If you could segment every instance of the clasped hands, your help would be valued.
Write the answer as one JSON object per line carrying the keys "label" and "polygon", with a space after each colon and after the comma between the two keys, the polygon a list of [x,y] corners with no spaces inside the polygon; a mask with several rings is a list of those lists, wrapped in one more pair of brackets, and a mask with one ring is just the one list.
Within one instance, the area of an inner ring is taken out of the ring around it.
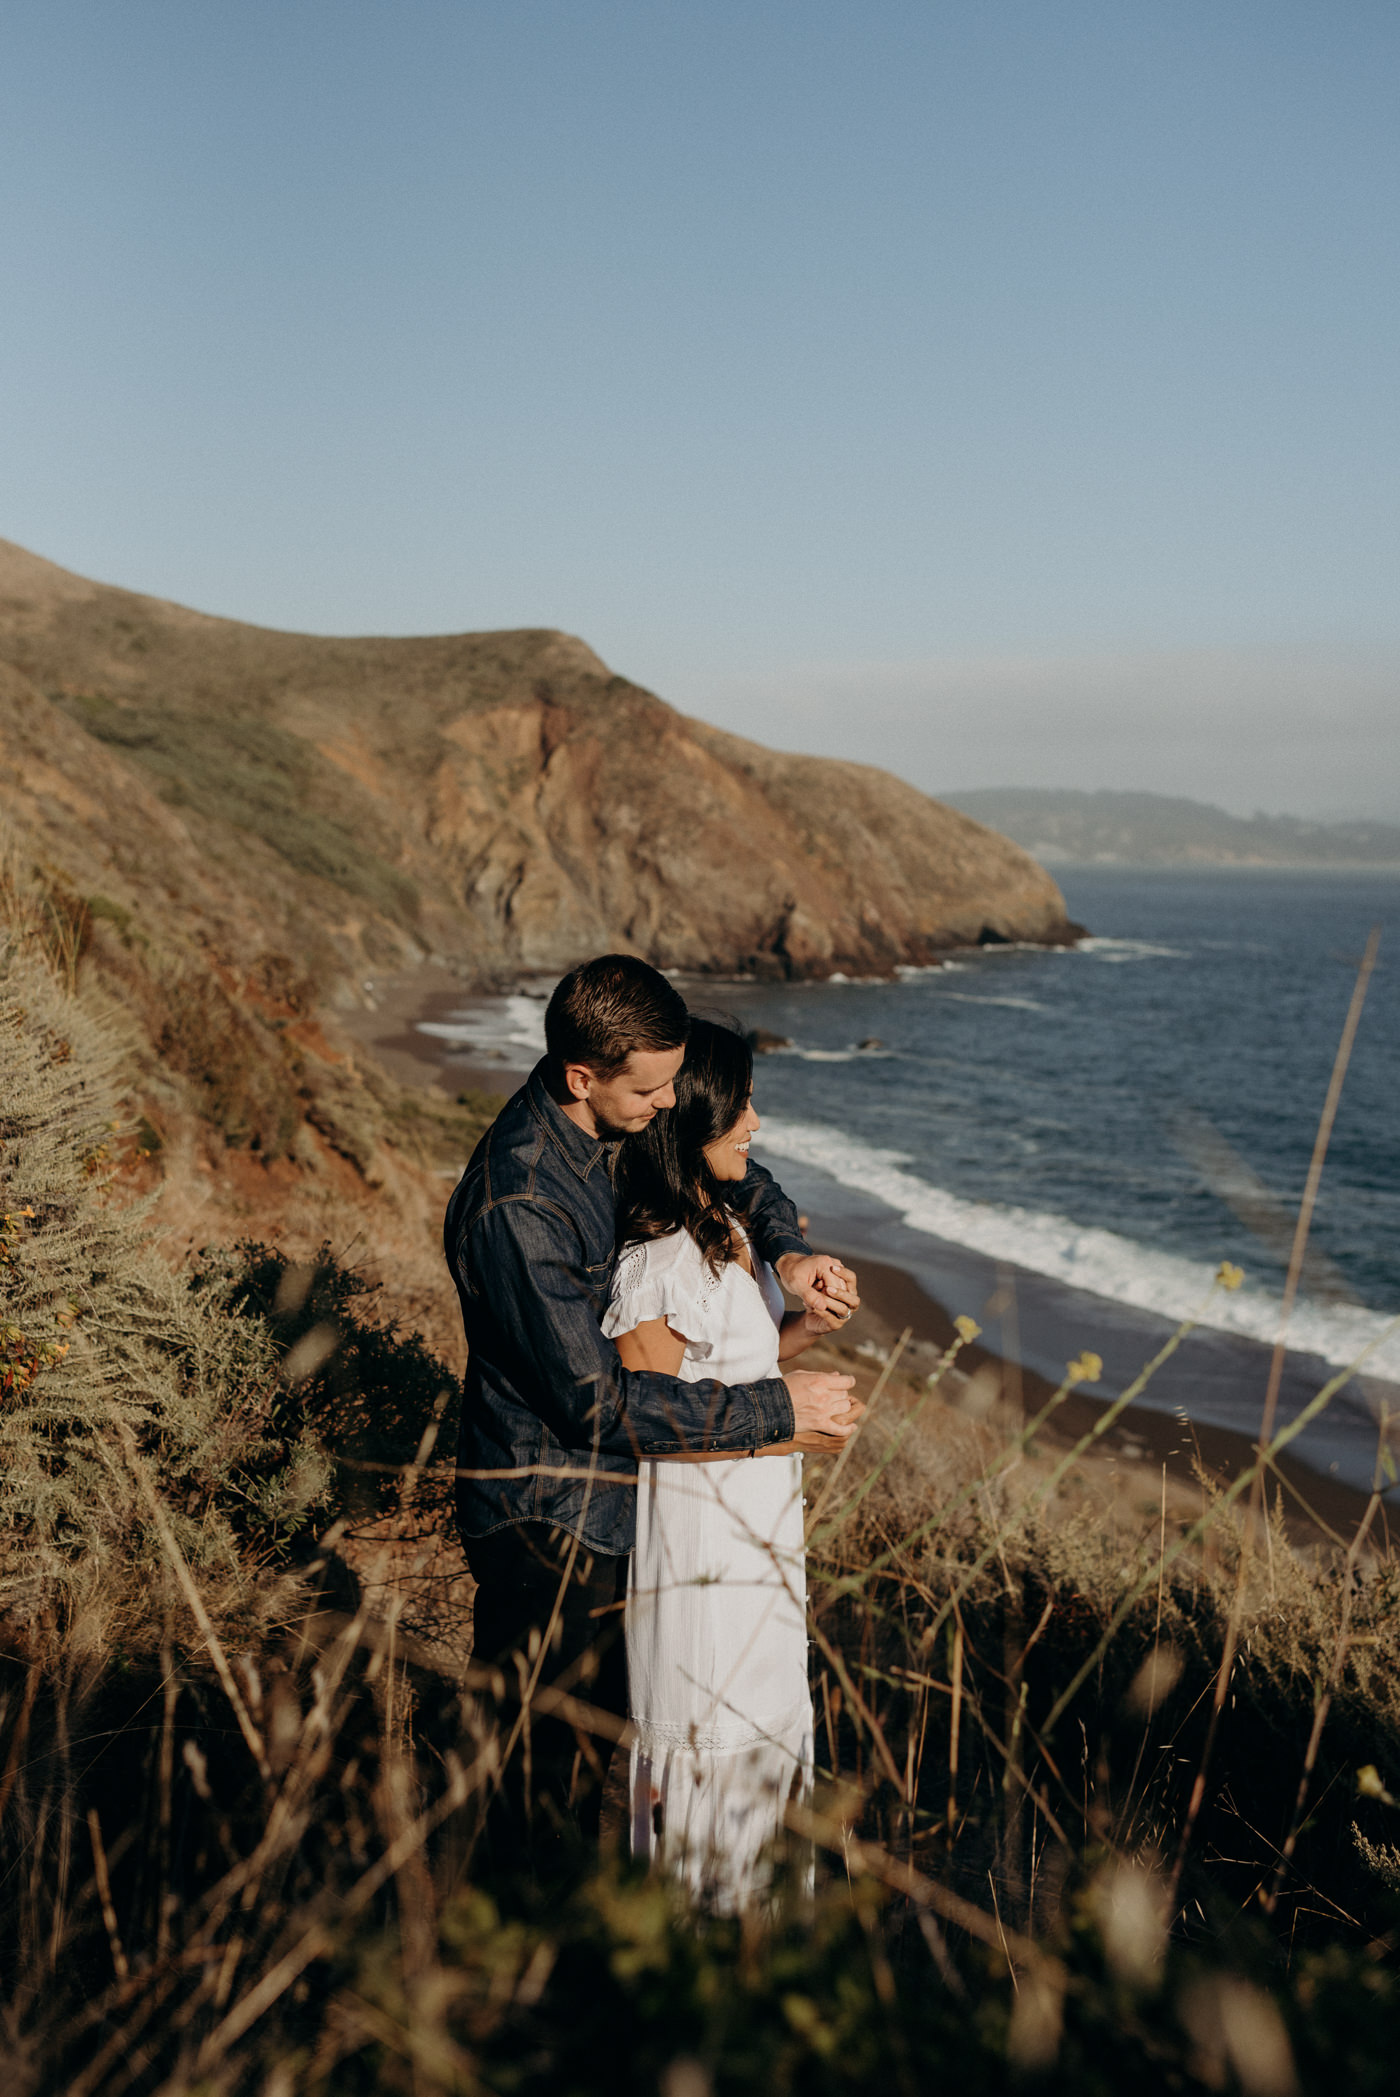
{"label": "clasped hands", "polygon": [[[785,1377],[792,1398],[794,1417],[793,1447],[811,1453],[829,1453],[839,1449],[850,1436],[865,1409],[862,1401],[849,1396],[855,1380],[849,1374],[793,1369]],[[788,1253],[779,1259],[776,1270],[785,1289],[802,1303],[808,1330],[818,1335],[841,1330],[859,1305],[856,1274],[832,1255]]]}

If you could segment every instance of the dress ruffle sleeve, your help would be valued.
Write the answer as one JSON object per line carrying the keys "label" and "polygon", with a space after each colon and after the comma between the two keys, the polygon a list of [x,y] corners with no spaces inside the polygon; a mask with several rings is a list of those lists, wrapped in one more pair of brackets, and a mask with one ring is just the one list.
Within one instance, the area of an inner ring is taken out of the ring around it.
{"label": "dress ruffle sleeve", "polygon": [[686,1340],[689,1359],[702,1361],[712,1353],[711,1343],[703,1338],[715,1280],[693,1242],[679,1235],[671,1238],[644,1242],[624,1250],[616,1268],[609,1305],[602,1320],[603,1335],[613,1339],[648,1321],[663,1317],[671,1330]]}

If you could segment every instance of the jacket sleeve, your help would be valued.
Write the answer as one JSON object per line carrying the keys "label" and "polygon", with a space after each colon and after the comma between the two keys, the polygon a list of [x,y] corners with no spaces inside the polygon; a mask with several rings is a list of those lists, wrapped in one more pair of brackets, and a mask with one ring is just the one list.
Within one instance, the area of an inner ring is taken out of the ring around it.
{"label": "jacket sleeve", "polygon": [[751,1159],[744,1180],[733,1198],[733,1206],[743,1218],[759,1254],[773,1266],[783,1254],[794,1251],[805,1256],[812,1250],[799,1228],[797,1210],[767,1169]]}
{"label": "jacket sleeve", "polygon": [[740,1454],[793,1436],[793,1411],[786,1384],[778,1377],[748,1385],[685,1381],[656,1372],[624,1369],[613,1343],[603,1336],[594,1307],[595,1290],[581,1261],[577,1230],[564,1213],[534,1198],[501,1200],[478,1216],[455,1246],[454,1260],[460,1279],[471,1294],[486,1294],[503,1347],[509,1351],[512,1383],[565,1447],[633,1458],[674,1455],[702,1449]]}

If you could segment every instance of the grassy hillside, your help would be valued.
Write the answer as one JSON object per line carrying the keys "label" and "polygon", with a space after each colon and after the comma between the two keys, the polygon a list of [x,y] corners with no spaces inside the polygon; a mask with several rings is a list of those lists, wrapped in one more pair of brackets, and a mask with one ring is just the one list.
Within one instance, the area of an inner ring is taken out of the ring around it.
{"label": "grassy hillside", "polygon": [[1253,1478],[1128,1486],[1098,1458],[1107,1419],[1076,1440],[1061,1424],[1081,1363],[1027,1424],[962,1372],[961,1339],[935,1364],[834,1354],[872,1404],[849,1456],[808,1478],[819,1794],[790,1820],[792,1873],[771,1914],[742,1922],[688,1912],[611,1848],[548,1890],[485,1870],[479,1823],[503,1755],[523,1752],[533,1705],[468,1657],[463,1568],[445,1519],[460,1341],[436,1242],[445,1189],[494,1103],[403,1090],[356,1053],[336,1022],[362,971],[435,952],[472,976],[617,937],[651,952],[793,972],[937,951],[949,937],[1057,924],[1058,893],[1027,859],[869,770],[787,760],[683,721],[560,635],[349,644],[264,634],[101,589],[0,548],[0,782],[9,828],[0,862],[0,1538],[0,2055],[17,2097],[342,2097],[654,2089],[673,2097],[1031,2085],[1054,2092],[1389,2089],[1400,2020],[1400,1616],[1378,1499],[1300,1549],[1282,1514],[1244,1513]]}

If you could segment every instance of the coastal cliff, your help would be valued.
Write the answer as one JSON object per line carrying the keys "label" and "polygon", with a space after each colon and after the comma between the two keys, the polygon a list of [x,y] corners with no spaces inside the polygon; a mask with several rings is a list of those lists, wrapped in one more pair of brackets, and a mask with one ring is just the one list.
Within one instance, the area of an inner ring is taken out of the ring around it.
{"label": "coastal cliff", "polygon": [[87,581],[0,541],[0,662],[9,668],[0,734],[6,814],[62,862],[81,808],[102,806],[99,846],[120,905],[139,908],[153,852],[186,860],[184,909],[243,962],[269,947],[309,956],[325,993],[364,969],[438,956],[475,981],[561,968],[592,951],[626,947],[671,970],[786,974],[885,973],[982,938],[1053,942],[1066,936],[1064,902],[1055,883],[1022,848],[888,775],[856,764],[778,755],[693,721],[609,669],[579,639],[545,630],[397,639],[332,639],[268,631]]}
{"label": "coastal cliff", "polygon": [[371,975],[442,990],[497,985],[611,948],[628,948],[671,970],[792,976],[889,972],[976,940],[1067,938],[1060,890],[1024,851],[870,767],[779,756],[694,722],[607,669],[582,642],[548,630],[416,639],[342,640],[269,632],[87,581],[0,541],[0,947],[37,946],[102,1021],[123,1074],[125,1120],[112,1137],[126,1183],[158,1200],[153,1223],[176,1246],[268,1238],[302,1258],[324,1241],[366,1243],[402,1314],[452,1360],[461,1347],[454,1308],[442,1292],[437,1242],[444,1189],[494,1109],[491,1099],[398,1082],[353,1032]]}

